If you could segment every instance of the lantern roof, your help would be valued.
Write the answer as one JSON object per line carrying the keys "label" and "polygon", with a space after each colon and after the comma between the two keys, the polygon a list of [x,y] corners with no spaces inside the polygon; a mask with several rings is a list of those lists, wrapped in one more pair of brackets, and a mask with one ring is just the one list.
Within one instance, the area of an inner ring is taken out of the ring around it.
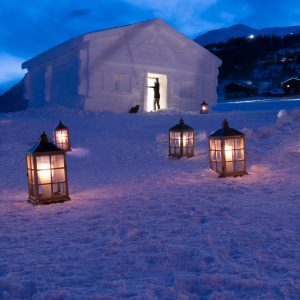
{"label": "lantern roof", "polygon": [[203,105],[209,105],[204,101],[200,104]]}
{"label": "lantern roof", "polygon": [[230,128],[229,125],[228,121],[226,119],[223,121],[222,128],[216,131],[209,136],[210,137],[224,137],[239,136],[243,136],[245,135],[241,132],[233,128]]}
{"label": "lantern roof", "polygon": [[27,153],[32,154],[44,153],[49,152],[65,152],[59,148],[54,144],[51,142],[49,142],[48,137],[45,132],[43,132],[40,137],[40,142],[36,144],[31,148],[29,149]]}
{"label": "lantern roof", "polygon": [[68,129],[68,127],[63,124],[61,120],[60,120],[56,128],[55,129],[55,130],[59,130]]}
{"label": "lantern roof", "polygon": [[175,125],[174,127],[170,128],[170,131],[192,131],[193,129],[193,128],[185,124],[183,118],[181,118],[179,124]]}

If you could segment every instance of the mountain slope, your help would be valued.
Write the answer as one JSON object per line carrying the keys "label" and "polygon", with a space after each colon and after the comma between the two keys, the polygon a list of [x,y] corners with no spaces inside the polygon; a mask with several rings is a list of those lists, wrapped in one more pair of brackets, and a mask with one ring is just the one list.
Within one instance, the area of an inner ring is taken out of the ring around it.
{"label": "mountain slope", "polygon": [[22,80],[5,93],[1,95],[0,96],[0,112],[13,112],[17,111],[24,110],[28,107],[28,101],[24,99],[24,77]]}
{"label": "mountain slope", "polygon": [[263,35],[270,36],[274,35],[279,36],[283,36],[291,34],[296,34],[300,33],[300,26],[280,27],[275,27],[259,29],[255,29],[242,24],[238,24],[233,26],[210,31],[204,34],[200,35],[195,38],[195,41],[201,45],[205,45],[222,42],[226,42],[230,39],[240,37],[246,37],[252,34],[253,36]]}

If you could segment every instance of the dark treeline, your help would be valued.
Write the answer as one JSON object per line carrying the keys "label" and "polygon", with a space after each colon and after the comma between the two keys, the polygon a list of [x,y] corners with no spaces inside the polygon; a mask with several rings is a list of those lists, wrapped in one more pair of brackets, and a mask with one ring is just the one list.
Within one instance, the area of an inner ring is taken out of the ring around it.
{"label": "dark treeline", "polygon": [[[257,36],[252,39],[248,38],[238,38],[232,39],[224,43],[212,44],[206,46],[206,48],[212,52],[222,60],[223,62],[220,72],[220,78],[227,78],[237,72],[242,72],[253,68],[256,63],[260,61],[268,60],[274,63],[282,63],[282,56],[274,53],[278,51],[286,49],[290,50],[294,48],[300,47],[300,34],[294,34],[282,37],[276,36]],[[300,49],[299,52],[295,54],[293,58],[295,62],[300,63]]]}

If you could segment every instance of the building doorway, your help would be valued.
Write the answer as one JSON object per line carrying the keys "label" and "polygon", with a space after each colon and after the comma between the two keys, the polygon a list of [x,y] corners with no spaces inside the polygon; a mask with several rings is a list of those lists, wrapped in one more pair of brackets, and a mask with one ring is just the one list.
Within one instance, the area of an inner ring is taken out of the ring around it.
{"label": "building doorway", "polygon": [[160,109],[167,109],[167,76],[165,75],[152,73],[148,73],[147,76],[147,81],[145,107],[145,111],[150,112],[150,111],[154,111],[154,89],[148,87],[153,86],[156,81],[157,77],[160,85]]}

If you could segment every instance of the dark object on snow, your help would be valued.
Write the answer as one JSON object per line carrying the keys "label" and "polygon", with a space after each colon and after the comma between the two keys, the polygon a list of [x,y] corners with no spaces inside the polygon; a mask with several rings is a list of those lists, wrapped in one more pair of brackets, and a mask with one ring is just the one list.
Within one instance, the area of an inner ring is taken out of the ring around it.
{"label": "dark object on snow", "polygon": [[24,110],[28,107],[28,101],[24,99],[24,94],[25,90],[24,85],[25,85],[24,81],[24,77],[19,83],[14,86],[9,90],[7,92],[0,96],[0,112],[12,112]]}
{"label": "dark object on snow", "polygon": [[224,87],[224,97],[226,100],[231,99],[244,98],[249,97],[253,97],[258,95],[258,88],[254,86],[249,85],[242,83],[238,83],[232,82]]}
{"label": "dark object on snow", "polygon": [[300,94],[300,79],[296,78],[291,78],[281,83],[285,95],[295,95]]}
{"label": "dark object on snow", "polygon": [[130,108],[129,113],[137,113],[139,109],[139,105],[137,105],[135,106]]}

